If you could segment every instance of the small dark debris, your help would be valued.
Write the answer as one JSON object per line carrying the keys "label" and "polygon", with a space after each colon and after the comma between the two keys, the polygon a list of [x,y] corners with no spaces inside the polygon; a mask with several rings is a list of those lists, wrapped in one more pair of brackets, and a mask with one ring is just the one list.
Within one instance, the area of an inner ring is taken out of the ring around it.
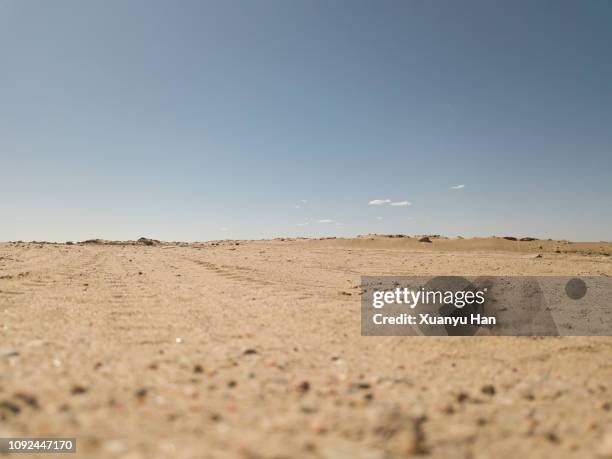
{"label": "small dark debris", "polygon": [[71,390],[71,394],[76,395],[80,395],[84,394],[88,392],[88,390],[86,387],[79,385],[74,385]]}
{"label": "small dark debris", "polygon": [[245,355],[251,355],[258,354],[258,352],[257,350],[253,348],[248,348],[250,349],[246,349],[243,353]]}
{"label": "small dark debris", "polygon": [[355,383],[351,386],[355,389],[362,390],[367,390],[371,388],[371,385],[368,383],[364,382],[358,382],[360,383]]}
{"label": "small dark debris", "polygon": [[12,414],[16,415],[20,413],[21,412],[21,408],[16,404],[10,401],[5,400],[0,402],[0,419],[2,419],[2,413],[3,411],[7,411]]}
{"label": "small dark debris", "polygon": [[196,373],[203,373],[204,370],[202,366],[198,364],[196,364],[193,369],[193,372]]}
{"label": "small dark debris", "polygon": [[23,402],[32,408],[37,410],[39,407],[38,401],[36,396],[27,393],[21,392],[15,394],[15,398],[22,401]]}
{"label": "small dark debris", "polygon": [[560,442],[560,438],[558,436],[555,432],[548,432],[546,435],[546,439],[553,443],[558,443]]}
{"label": "small dark debris", "polygon": [[300,393],[305,393],[309,391],[310,389],[310,385],[309,381],[302,381],[296,385],[296,390]]}
{"label": "small dark debris", "polygon": [[136,391],[135,395],[137,398],[142,400],[142,399],[146,398],[146,397],[148,393],[148,389],[144,388],[140,388],[140,389]]}
{"label": "small dark debris", "polygon": [[495,386],[488,384],[489,385],[485,385],[481,388],[481,392],[484,394],[492,396],[495,395],[496,391]]}

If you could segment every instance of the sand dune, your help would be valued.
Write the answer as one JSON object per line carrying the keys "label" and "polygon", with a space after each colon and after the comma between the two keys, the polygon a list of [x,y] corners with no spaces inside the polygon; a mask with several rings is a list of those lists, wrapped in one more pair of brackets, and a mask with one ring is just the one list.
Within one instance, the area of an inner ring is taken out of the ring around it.
{"label": "sand dune", "polygon": [[431,238],[432,243],[418,242],[418,238],[367,236],[354,239],[248,241],[224,241],[190,244],[135,241],[123,244],[98,241],[75,245],[34,243],[0,244],[0,436],[77,436],[79,457],[176,458],[390,458],[420,455],[435,457],[586,457],[612,455],[612,338],[518,338],[361,337],[359,275],[612,275],[611,244],[552,241],[512,241],[499,238],[467,239]]}

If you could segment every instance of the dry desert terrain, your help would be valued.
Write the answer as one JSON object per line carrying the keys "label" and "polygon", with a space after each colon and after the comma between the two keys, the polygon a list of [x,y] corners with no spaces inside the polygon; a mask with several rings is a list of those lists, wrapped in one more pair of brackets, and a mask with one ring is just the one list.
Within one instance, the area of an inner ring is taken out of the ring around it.
{"label": "dry desert terrain", "polygon": [[0,243],[0,436],[65,436],[78,438],[78,458],[277,458],[380,459],[418,456],[435,458],[612,457],[612,337],[361,337],[360,332],[360,275],[612,275],[612,244],[557,241],[511,241],[498,238],[476,239],[434,239],[428,244],[413,238],[363,237],[357,239],[232,241],[186,244],[153,242],[56,244],[40,243]]}

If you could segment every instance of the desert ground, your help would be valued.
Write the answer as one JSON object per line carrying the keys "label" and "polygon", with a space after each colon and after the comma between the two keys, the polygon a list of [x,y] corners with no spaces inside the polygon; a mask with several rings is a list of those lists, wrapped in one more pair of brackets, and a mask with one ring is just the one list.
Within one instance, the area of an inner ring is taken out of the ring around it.
{"label": "desert ground", "polygon": [[151,241],[112,243],[98,240],[76,244],[0,243],[0,436],[61,436],[77,438],[77,458],[277,458],[380,459],[418,456],[439,458],[612,457],[612,337],[362,337],[360,333],[360,275],[612,275],[612,244],[559,241],[513,241],[500,238],[466,239],[431,238],[430,244],[416,238],[371,236],[352,239],[241,241],[222,241],[186,244]]}

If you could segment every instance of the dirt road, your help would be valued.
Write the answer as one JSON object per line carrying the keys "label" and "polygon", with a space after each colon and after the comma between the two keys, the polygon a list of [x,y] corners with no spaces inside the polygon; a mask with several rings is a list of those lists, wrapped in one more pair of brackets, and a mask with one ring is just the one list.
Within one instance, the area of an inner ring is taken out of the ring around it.
{"label": "dirt road", "polygon": [[[189,245],[101,245],[0,244],[0,436],[65,436],[78,438],[78,457],[167,458],[350,458],[377,459],[413,456],[482,458],[539,457],[584,457],[612,455],[612,338],[507,338],[361,337],[359,275],[495,274],[546,275],[612,275],[612,264],[603,246],[586,253],[556,253],[554,243],[518,251],[502,246],[425,247],[416,243],[332,241],[228,242]],[[525,257],[534,250],[543,253],[543,258]]]}

